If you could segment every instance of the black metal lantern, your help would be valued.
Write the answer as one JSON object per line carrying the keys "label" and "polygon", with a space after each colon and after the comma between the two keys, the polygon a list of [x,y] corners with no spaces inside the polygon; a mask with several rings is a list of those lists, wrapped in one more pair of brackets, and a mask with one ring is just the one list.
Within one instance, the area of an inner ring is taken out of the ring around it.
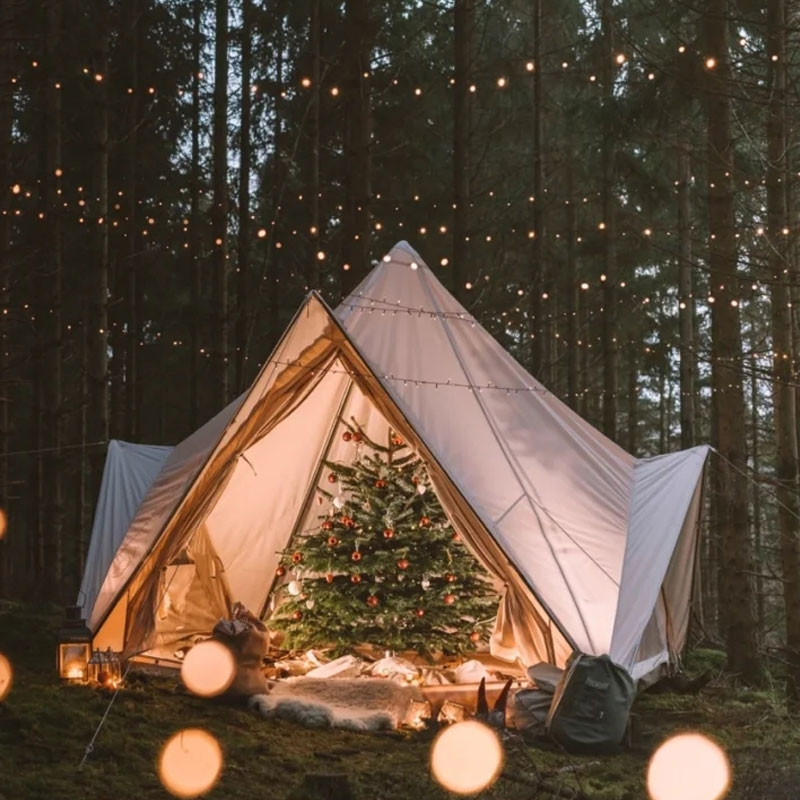
{"label": "black metal lantern", "polygon": [[91,653],[91,643],[92,635],[81,615],[81,608],[77,606],[68,606],[65,610],[65,619],[59,635],[57,666],[59,675],[62,680],[77,683],[87,683],[89,676],[89,664]]}

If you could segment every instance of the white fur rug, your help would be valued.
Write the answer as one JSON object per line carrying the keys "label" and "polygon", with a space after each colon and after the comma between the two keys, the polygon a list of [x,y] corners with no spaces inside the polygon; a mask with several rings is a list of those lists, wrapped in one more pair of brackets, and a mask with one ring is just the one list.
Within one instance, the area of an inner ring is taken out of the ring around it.
{"label": "white fur rug", "polygon": [[266,717],[286,719],[311,727],[325,728],[329,727],[360,731],[375,731],[393,729],[406,720],[412,701],[424,699],[418,687],[406,686],[381,678],[329,679],[317,679],[298,677],[272,684],[268,694],[258,694],[250,698],[248,705]]}

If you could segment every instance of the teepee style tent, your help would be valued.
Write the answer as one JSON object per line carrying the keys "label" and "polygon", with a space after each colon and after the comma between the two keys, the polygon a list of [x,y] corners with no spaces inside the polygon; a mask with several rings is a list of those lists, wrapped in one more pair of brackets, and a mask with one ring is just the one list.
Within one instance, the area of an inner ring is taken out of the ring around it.
{"label": "teepee style tent", "polygon": [[[352,459],[352,445],[342,441],[340,419],[353,419],[376,436],[389,424],[425,459],[433,485],[451,521],[503,591],[490,649],[499,657],[563,665],[572,651],[609,655],[638,679],[684,648],[697,550],[697,526],[706,447],[645,459],[634,458],[598,432],[540,385],[457,303],[409,245],[401,241],[333,313],[314,292],[307,299],[249,390],[171,452],[144,496],[96,592],[85,591],[85,609],[98,646],[170,659],[179,642],[209,631],[235,600],[267,613],[280,551],[296,532],[317,522],[316,487],[329,486],[323,461]],[[104,487],[100,505],[116,503],[114,488]]]}

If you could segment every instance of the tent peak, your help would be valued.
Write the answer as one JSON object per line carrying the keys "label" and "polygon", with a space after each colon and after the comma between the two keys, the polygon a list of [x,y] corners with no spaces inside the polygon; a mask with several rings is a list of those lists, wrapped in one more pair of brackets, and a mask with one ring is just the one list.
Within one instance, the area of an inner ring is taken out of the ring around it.
{"label": "tent peak", "polygon": [[410,263],[409,258],[421,264],[425,264],[425,262],[416,250],[405,240],[399,240],[391,249],[388,254],[388,260],[406,264]]}

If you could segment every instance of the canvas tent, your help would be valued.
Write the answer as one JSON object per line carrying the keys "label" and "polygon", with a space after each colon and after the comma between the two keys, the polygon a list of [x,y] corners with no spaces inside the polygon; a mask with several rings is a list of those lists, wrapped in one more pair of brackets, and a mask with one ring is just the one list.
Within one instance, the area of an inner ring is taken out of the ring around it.
{"label": "canvas tent", "polygon": [[279,554],[293,535],[317,520],[316,487],[329,486],[323,461],[352,458],[352,446],[342,441],[342,418],[354,419],[370,433],[392,426],[424,459],[438,497],[455,528],[503,590],[490,650],[499,657],[531,664],[544,660],[562,666],[572,651],[609,655],[636,679],[650,672],[683,648],[689,620],[705,447],[644,459],[635,459],[588,424],[531,377],[451,296],[410,246],[401,241],[334,312],[314,293],[310,294],[248,391],[170,452],[159,451],[163,463],[135,484],[106,471],[81,601],[98,646],[170,658],[178,642],[207,631],[239,600],[251,609],[268,612]]}

